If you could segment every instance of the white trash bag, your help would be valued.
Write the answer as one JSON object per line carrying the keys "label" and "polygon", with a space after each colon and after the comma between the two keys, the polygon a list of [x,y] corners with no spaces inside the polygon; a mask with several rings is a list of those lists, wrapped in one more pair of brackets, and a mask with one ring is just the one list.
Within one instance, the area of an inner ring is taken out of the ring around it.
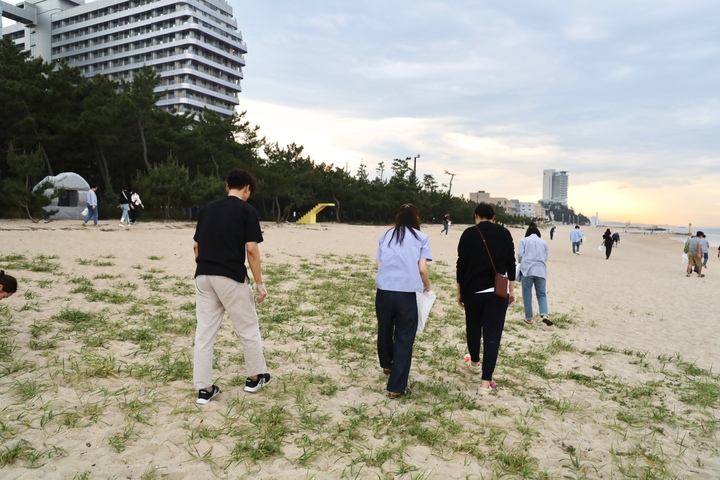
{"label": "white trash bag", "polygon": [[416,298],[418,310],[418,324],[417,333],[419,334],[423,333],[430,311],[436,299],[436,294],[431,291],[427,292],[416,292]]}

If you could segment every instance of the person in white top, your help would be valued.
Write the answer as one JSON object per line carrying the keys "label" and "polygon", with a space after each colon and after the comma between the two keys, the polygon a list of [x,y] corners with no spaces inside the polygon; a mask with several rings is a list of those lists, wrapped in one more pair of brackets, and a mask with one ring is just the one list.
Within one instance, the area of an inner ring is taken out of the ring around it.
{"label": "person in white top", "polygon": [[549,320],[548,304],[546,290],[546,280],[548,275],[547,264],[549,250],[547,242],[541,239],[541,234],[538,228],[533,225],[527,229],[525,238],[519,243],[518,256],[521,279],[522,293],[526,324],[533,325],[532,290],[534,285],[538,303],[540,316],[543,323],[548,326],[552,326],[553,322]]}
{"label": "person in white top", "polygon": [[97,193],[98,185],[95,183],[93,183],[90,189],[87,193],[87,213],[85,217],[82,225],[85,226],[90,219],[93,219],[94,225],[97,226],[98,222],[98,201],[96,191]]}
{"label": "person in white top", "polygon": [[432,256],[428,236],[420,231],[419,214],[417,207],[411,204],[405,204],[400,207],[395,219],[394,226],[380,236],[376,257],[377,267],[375,308],[378,323],[377,348],[380,365],[384,373],[388,375],[387,390],[389,398],[397,398],[409,394],[408,383],[412,360],[412,352],[418,325],[418,314],[416,292],[427,292],[431,290],[427,262],[432,261]]}
{"label": "person in white top", "polygon": [[583,235],[580,229],[579,225],[576,225],[570,234],[570,238],[572,245],[573,254],[578,255],[580,254],[580,246],[583,239]]}
{"label": "person in white top", "polygon": [[130,224],[135,226],[136,222],[137,214],[139,208],[145,208],[136,189],[131,192],[130,205],[129,217],[130,215]]}

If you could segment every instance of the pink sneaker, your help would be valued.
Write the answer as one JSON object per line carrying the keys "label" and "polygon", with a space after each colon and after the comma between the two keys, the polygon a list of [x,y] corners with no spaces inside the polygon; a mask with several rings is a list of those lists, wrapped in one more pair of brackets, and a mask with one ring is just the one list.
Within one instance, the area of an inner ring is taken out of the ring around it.
{"label": "pink sneaker", "polygon": [[479,387],[478,392],[481,395],[488,395],[497,390],[495,389],[497,388],[495,383],[491,381],[488,388]]}

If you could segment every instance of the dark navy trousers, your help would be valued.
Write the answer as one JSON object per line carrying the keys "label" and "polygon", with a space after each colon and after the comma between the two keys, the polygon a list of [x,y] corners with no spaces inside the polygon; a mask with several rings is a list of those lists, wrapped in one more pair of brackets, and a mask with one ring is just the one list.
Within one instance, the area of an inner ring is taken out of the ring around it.
{"label": "dark navy trousers", "polygon": [[404,392],[407,387],[412,357],[412,352],[418,324],[418,314],[416,296],[416,292],[399,292],[377,289],[375,305],[378,327],[377,348],[381,368],[391,369],[387,387],[388,392]]}

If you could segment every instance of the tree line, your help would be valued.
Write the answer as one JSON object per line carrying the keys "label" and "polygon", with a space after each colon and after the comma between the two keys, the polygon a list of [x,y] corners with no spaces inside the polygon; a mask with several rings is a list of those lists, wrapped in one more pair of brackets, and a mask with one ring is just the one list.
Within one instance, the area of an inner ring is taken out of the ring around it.
{"label": "tree line", "polygon": [[[100,187],[100,217],[117,215],[115,200],[123,185],[139,191],[147,208],[144,214],[155,218],[192,220],[203,205],[224,194],[224,177],[231,167],[250,170],[258,180],[258,191],[250,200],[264,220],[293,221],[319,203],[334,203],[336,207],[320,212],[319,220],[355,223],[391,223],[400,205],[411,202],[419,207],[423,222],[439,222],[447,212],[455,222],[470,223],[475,204],[441,189],[431,174],[418,179],[407,159],[394,159],[387,165],[382,161],[372,172],[363,163],[355,173],[327,163],[317,163],[303,153],[303,146],[294,144],[284,146],[260,136],[258,126],[251,126],[242,112],[227,118],[207,109],[200,115],[173,112],[156,106],[161,94],[153,92],[162,79],[154,69],[143,66],[130,81],[118,81],[99,75],[85,79],[79,70],[62,61],[47,62],[21,50],[7,37],[0,42],[0,188],[0,217],[11,218],[41,216],[44,197],[31,189],[46,176],[73,171]],[[530,219],[508,215],[498,206],[498,219],[505,223],[527,223]]]}

